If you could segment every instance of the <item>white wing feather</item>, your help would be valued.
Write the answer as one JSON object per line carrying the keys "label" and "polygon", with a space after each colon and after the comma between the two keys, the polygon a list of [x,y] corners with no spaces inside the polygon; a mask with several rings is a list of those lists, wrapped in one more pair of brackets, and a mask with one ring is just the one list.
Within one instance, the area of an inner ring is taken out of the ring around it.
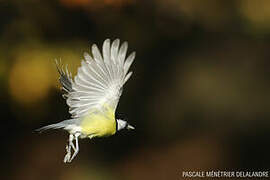
{"label": "white wing feather", "polygon": [[109,106],[115,111],[120,97],[122,92],[122,88],[125,83],[130,77],[132,73],[128,71],[135,57],[135,52],[131,53],[126,60],[126,55],[128,46],[127,42],[124,42],[119,49],[120,42],[119,39],[114,40],[111,45],[109,39],[106,39],[103,44],[102,51],[102,56],[98,48],[95,44],[92,47],[92,52],[93,56],[91,56],[87,53],[84,53],[84,59],[81,63],[81,67],[78,68],[78,72],[73,81],[66,68],[66,73],[62,68],[58,68],[60,75],[60,81],[66,93],[64,95],[66,101],[70,108],[69,111],[73,118],[77,118],[81,117],[94,110],[98,109],[104,106],[105,104]]}

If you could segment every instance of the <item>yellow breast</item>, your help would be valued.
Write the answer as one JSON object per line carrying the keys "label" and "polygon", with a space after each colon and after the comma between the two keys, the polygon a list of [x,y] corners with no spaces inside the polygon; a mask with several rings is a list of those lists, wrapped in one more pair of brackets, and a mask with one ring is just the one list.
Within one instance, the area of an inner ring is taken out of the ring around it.
{"label": "yellow breast", "polygon": [[96,111],[91,113],[82,119],[81,123],[82,133],[87,136],[90,137],[102,137],[109,136],[115,134],[116,130],[116,123],[114,113],[111,108],[105,108],[105,110],[100,111]]}

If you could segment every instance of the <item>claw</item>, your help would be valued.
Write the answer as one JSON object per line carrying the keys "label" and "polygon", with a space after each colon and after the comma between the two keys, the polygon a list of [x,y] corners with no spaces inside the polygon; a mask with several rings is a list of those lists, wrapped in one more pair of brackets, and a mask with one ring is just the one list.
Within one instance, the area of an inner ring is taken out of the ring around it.
{"label": "claw", "polygon": [[69,161],[70,157],[70,153],[67,153],[64,158],[64,163],[70,162]]}
{"label": "claw", "polygon": [[68,145],[66,145],[66,152],[67,152],[64,158],[64,163],[66,163],[70,161],[71,154],[70,150],[70,146]]}
{"label": "claw", "polygon": [[67,152],[71,151],[69,149],[69,147],[70,146],[66,145],[66,152]]}
{"label": "claw", "polygon": [[69,152],[65,155],[64,159],[64,163],[70,162],[71,153]]}

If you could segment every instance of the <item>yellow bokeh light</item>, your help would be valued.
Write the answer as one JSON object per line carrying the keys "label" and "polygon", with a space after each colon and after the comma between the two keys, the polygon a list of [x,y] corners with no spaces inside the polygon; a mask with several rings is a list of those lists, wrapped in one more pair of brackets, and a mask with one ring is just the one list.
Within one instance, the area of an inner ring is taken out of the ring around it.
{"label": "yellow bokeh light", "polygon": [[83,47],[87,47],[87,43],[77,42],[75,41],[71,43],[59,44],[50,44],[50,45],[38,43],[31,44],[27,44],[23,46],[19,46],[13,51],[13,55],[15,60],[12,67],[11,67],[8,79],[9,87],[9,92],[14,100],[22,104],[26,105],[30,105],[43,100],[46,98],[51,88],[55,88],[60,91],[59,75],[55,65],[55,59],[62,62],[61,63],[65,69],[66,65],[68,65],[69,72],[70,72],[74,75],[76,74],[78,66],[80,65],[82,57],[81,52],[83,52]]}
{"label": "yellow bokeh light", "polygon": [[20,54],[20,58],[16,59],[15,63],[11,69],[9,79],[9,83],[10,93],[13,98],[17,101],[24,104],[30,104],[38,101],[45,97],[48,93],[53,81],[52,70],[51,66],[53,62],[46,58],[46,54],[42,56],[39,52],[30,52],[28,53]]}
{"label": "yellow bokeh light", "polygon": [[240,10],[243,16],[252,23],[253,23],[262,28],[266,27],[270,27],[270,1],[268,0],[259,0],[255,1],[251,0],[246,0],[242,1],[239,2],[241,2],[240,6]]}

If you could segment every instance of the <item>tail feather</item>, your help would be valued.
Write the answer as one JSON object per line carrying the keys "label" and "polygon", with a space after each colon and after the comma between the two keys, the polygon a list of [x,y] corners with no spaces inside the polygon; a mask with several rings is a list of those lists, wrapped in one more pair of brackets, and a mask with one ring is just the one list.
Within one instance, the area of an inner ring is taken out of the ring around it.
{"label": "tail feather", "polygon": [[53,124],[45,126],[35,130],[36,131],[41,133],[41,132],[51,129],[58,129],[66,127],[64,125],[60,123],[55,123],[57,124]]}
{"label": "tail feather", "polygon": [[74,124],[76,123],[76,119],[69,119],[71,120],[66,120],[58,123],[45,126],[35,130],[35,131],[40,132],[40,133],[50,129],[61,129],[67,127],[69,125]]}

